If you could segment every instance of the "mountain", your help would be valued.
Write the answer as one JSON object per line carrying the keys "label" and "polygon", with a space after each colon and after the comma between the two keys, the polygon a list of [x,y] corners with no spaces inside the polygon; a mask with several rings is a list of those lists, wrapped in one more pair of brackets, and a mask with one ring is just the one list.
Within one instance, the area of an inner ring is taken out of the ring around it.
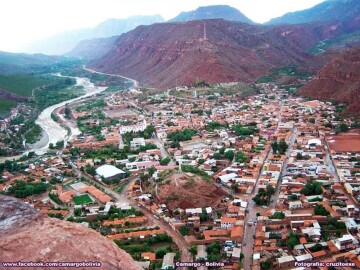
{"label": "mountain", "polygon": [[27,46],[24,50],[25,52],[36,53],[42,53],[52,55],[59,55],[64,54],[72,50],[80,41],[88,39],[99,38],[104,38],[122,34],[131,30],[140,25],[147,25],[159,22],[163,22],[165,20],[159,15],[155,15],[153,16],[135,16],[124,19],[110,19],[101,23],[95,27],[65,32],[48,38]]}
{"label": "mountain", "polygon": [[[231,82],[235,81],[252,82],[258,77],[265,74],[271,69],[284,66],[297,65],[312,57],[306,52],[319,41],[327,38],[331,38],[352,30],[346,27],[352,27],[358,29],[356,25],[341,24],[333,25],[314,24],[279,26],[274,27],[264,26],[258,26],[216,19],[213,20],[155,24],[150,26],[141,26],[119,37],[110,51],[102,57],[89,63],[89,67],[103,72],[118,74],[136,79],[143,85],[158,88],[166,88],[178,85],[189,85],[198,80],[203,80],[214,83],[219,82]],[[206,29],[206,37],[204,37],[204,24]]]}
{"label": "mountain", "polygon": [[317,21],[344,21],[360,17],[360,0],[327,0],[309,9],[304,10],[295,12],[288,13],[280,17],[276,18],[270,20],[267,24],[295,24],[312,22]]}
{"label": "mountain", "polygon": [[251,20],[244,15],[238,10],[234,8],[227,5],[215,5],[211,6],[200,7],[193,11],[186,12],[182,12],[177,16],[168,22],[183,22],[195,20],[216,19],[222,19],[231,21],[235,21],[242,22],[250,24],[255,24]]}
{"label": "mountain", "polygon": [[307,96],[312,98],[326,100],[334,100],[340,103],[348,103],[347,112],[357,114],[359,115],[360,109],[360,47],[347,50],[344,52],[340,53],[336,56],[320,70],[314,79],[309,82],[306,86],[299,90],[299,94]]}
{"label": "mountain", "polygon": [[[0,195],[0,236],[1,240],[0,245],[0,262],[13,262],[17,261],[30,262],[101,262],[101,267],[94,267],[97,269],[107,269],[139,270],[143,269],[135,263],[129,254],[117,247],[115,243],[91,229],[83,227],[82,225],[44,216],[29,205],[22,202],[14,198]],[[79,269],[90,269],[93,267],[79,267]],[[41,269],[37,267],[35,269]]]}
{"label": "mountain", "polygon": [[57,63],[57,62],[65,60],[67,58],[60,56],[49,56],[41,54],[32,54],[34,55],[19,53],[12,53],[4,52],[0,51],[0,74],[7,74],[21,72],[27,72],[31,69],[37,67],[49,65]]}
{"label": "mountain", "polygon": [[78,45],[69,52],[65,54],[70,57],[75,57],[87,60],[93,60],[101,57],[107,53],[111,49],[115,42],[118,38],[118,36],[112,36],[114,37],[105,38],[101,38],[85,40],[81,41]]}

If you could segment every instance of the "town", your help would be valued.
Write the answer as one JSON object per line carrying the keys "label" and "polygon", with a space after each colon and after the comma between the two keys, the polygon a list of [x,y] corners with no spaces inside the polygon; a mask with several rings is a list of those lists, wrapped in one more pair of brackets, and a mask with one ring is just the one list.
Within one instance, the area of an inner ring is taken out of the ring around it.
{"label": "town", "polygon": [[[251,86],[240,83],[210,85],[200,82],[192,87],[178,87],[164,91],[143,88],[107,93],[68,104],[54,111],[53,119],[66,126],[80,129],[80,135],[68,142],[61,141],[50,145],[46,156],[30,152],[18,161],[9,159],[0,164],[0,189],[2,193],[19,198],[48,216],[78,223],[95,230],[129,253],[143,269],[174,269],[178,262],[213,262],[213,270],[221,263],[220,269],[306,269],[306,263],[343,262],[352,267],[360,267],[359,250],[360,202],[360,136],[356,129],[360,127],[359,121],[342,116],[342,104],[305,99],[293,94],[295,88],[278,86],[272,83],[261,83]],[[20,132],[19,110],[13,110],[11,116],[0,121],[1,138],[6,138],[6,134]],[[11,147],[4,139],[0,146],[8,153]],[[318,265],[316,269],[336,269]],[[205,263],[196,269],[208,269]]]}

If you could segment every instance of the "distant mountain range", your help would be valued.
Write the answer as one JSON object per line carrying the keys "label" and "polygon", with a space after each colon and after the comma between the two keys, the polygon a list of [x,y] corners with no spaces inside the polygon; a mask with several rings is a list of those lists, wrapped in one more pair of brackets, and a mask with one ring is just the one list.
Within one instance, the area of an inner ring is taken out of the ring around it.
{"label": "distant mountain range", "polygon": [[216,5],[210,6],[200,7],[193,11],[186,12],[182,12],[177,16],[168,22],[183,22],[195,20],[216,19],[222,19],[232,21],[242,22],[250,24],[255,24],[253,22],[238,10],[234,8],[227,5]]}
{"label": "distant mountain range", "polygon": [[54,64],[60,61],[65,60],[65,57],[61,56],[50,56],[42,54],[36,54],[32,55],[20,53],[12,53],[4,52],[0,51],[0,74],[7,74],[21,72],[27,72],[35,67],[39,67]]}
{"label": "distant mountain range", "polygon": [[110,51],[102,57],[91,62],[89,66],[97,70],[109,73],[119,74],[136,79],[146,86],[165,88],[177,85],[187,85],[192,84],[197,80],[204,80],[208,82],[226,82],[241,81],[250,82],[275,67],[299,64],[312,57],[306,52],[321,40],[335,37],[353,31],[358,28],[350,24],[339,24],[334,28],[332,24],[318,24],[279,26],[273,27],[252,25],[216,19],[203,21],[192,21],[184,23],[164,23],[138,27],[134,30],[120,36],[113,45]]}
{"label": "distant mountain range", "polygon": [[152,16],[135,16],[124,19],[110,19],[101,23],[94,28],[83,29],[71,31],[59,34],[32,44],[24,48],[25,52],[34,53],[39,53],[39,52],[50,55],[59,55],[64,54],[70,51],[80,42],[84,40],[98,38],[103,38],[120,35],[134,29],[135,28],[140,25],[149,25],[155,23],[162,22],[165,20],[159,15]]}
{"label": "distant mountain range", "polygon": [[360,16],[360,0],[327,0],[309,9],[304,10],[295,12],[288,13],[280,17],[271,20],[266,24],[294,24],[307,23],[317,21],[344,21],[352,19]]}
{"label": "distant mountain range", "polygon": [[[180,14],[168,22],[185,22],[194,20],[215,19],[219,18],[231,21],[235,21],[242,22],[250,24],[255,24],[238,10],[232,7],[225,5],[216,5],[212,6],[200,7],[193,11],[180,13]],[[68,53],[66,55],[73,57],[77,57],[88,60],[92,60],[100,57],[107,53],[114,43],[116,39],[115,37],[109,37],[111,38],[84,40],[82,41]],[[104,26],[109,24],[101,24]]]}

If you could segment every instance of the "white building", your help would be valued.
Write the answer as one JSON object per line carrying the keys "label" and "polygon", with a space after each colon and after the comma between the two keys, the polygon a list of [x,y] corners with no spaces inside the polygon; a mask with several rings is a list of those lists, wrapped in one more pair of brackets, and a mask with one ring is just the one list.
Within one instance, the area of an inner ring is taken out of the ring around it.
{"label": "white building", "polygon": [[123,125],[121,125],[119,129],[119,133],[122,134],[129,132],[138,132],[146,130],[147,124],[145,119],[140,122],[137,123],[137,124],[125,126]]}
{"label": "white building", "polygon": [[96,173],[102,178],[106,180],[109,180],[115,178],[122,178],[125,176],[125,172],[122,170],[121,170],[114,166],[106,164],[96,169]]}
{"label": "white building", "polygon": [[141,146],[145,146],[146,142],[145,144],[145,139],[143,138],[134,138],[130,143],[130,145],[131,149],[135,149],[141,147]]}
{"label": "white building", "polygon": [[302,202],[299,200],[295,201],[290,201],[289,204],[289,208],[290,210],[299,209],[303,208]]}

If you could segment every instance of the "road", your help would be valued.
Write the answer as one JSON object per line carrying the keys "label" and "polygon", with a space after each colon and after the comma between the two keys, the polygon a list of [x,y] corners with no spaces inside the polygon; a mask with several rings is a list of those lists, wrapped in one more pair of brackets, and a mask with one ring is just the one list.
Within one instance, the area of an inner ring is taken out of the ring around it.
{"label": "road", "polygon": [[138,88],[139,84],[138,81],[135,80],[127,77],[115,74],[104,73],[100,72],[87,68],[84,66],[83,65],[83,69],[92,73],[95,73],[109,76],[118,77],[128,80],[132,82],[133,82],[133,86],[135,89]]}
{"label": "road", "polygon": [[[242,246],[242,253],[244,254],[243,267],[246,270],[250,270],[252,266],[252,257],[254,252],[254,248],[255,240],[254,238],[256,226],[249,226],[248,223],[250,221],[256,221],[257,219],[256,213],[264,211],[264,208],[257,206],[251,198],[258,193],[259,187],[258,188],[260,178],[263,173],[264,169],[264,164],[268,161],[268,157],[272,150],[270,147],[265,157],[263,162],[252,193],[248,195],[248,206],[247,208],[248,212],[244,220],[244,236]],[[282,119],[282,101],[279,101],[279,106],[278,122],[275,130],[278,130],[280,124]]]}
{"label": "road", "polygon": [[189,247],[187,243],[184,239],[178,232],[173,230],[165,221],[156,219],[150,211],[143,207],[139,207],[137,203],[127,198],[126,193],[129,185],[137,180],[139,176],[133,176],[129,178],[129,184],[125,187],[121,193],[116,192],[99,182],[90,177],[82,172],[77,168],[74,167],[74,169],[78,174],[78,175],[86,178],[90,182],[104,189],[105,193],[106,192],[117,200],[117,202],[125,202],[129,203],[132,207],[137,209],[143,212],[150,222],[163,229],[164,229],[167,234],[172,237],[174,243],[178,246],[181,253],[181,262],[189,262],[193,260],[191,253],[188,251]]}
{"label": "road", "polygon": [[275,208],[278,197],[280,193],[281,186],[283,177],[286,173],[286,169],[288,164],[291,152],[293,150],[293,146],[295,142],[297,135],[297,129],[295,126],[292,131],[291,137],[288,146],[289,146],[286,153],[286,157],[282,166],[281,173],[280,171],[279,179],[277,183],[277,187],[276,188],[275,193],[272,197],[272,201],[269,206],[269,208]]}
{"label": "road", "polygon": [[163,158],[169,157],[171,160],[169,164],[167,165],[171,166],[175,166],[176,164],[173,160],[171,156],[170,157],[164,146],[162,142],[156,137],[154,139],[153,137],[153,142],[159,149],[160,147],[162,159]]}

